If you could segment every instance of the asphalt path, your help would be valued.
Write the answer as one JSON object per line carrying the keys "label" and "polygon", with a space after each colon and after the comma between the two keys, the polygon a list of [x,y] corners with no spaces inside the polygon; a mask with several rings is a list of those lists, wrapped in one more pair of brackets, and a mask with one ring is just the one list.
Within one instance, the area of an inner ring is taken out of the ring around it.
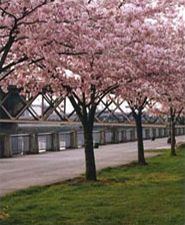
{"label": "asphalt path", "polygon": [[[31,186],[39,185],[43,185],[55,183],[69,179],[73,178],[82,174],[85,172],[85,164],[84,149],[75,149],[71,150],[67,150],[58,152],[52,152],[42,153],[38,155],[28,155],[4,159],[0,159],[0,194],[1,196],[7,193]],[[126,164],[134,160],[137,160],[137,142],[127,142],[127,143],[99,146],[99,148],[95,150],[96,166],[97,170],[108,167],[113,167]],[[171,147],[167,142],[167,138],[161,138],[154,141],[148,140],[144,141],[144,145],[145,149],[163,149]],[[176,138],[177,142],[181,141],[185,141],[185,136],[179,136]],[[150,157],[155,155],[159,153],[147,153],[146,151],[145,156]]]}

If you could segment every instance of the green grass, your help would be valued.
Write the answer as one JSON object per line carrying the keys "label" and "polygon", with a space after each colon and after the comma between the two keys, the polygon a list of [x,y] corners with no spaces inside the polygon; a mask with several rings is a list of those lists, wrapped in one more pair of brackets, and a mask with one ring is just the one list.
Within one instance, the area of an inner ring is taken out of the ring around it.
{"label": "green grass", "polygon": [[165,154],[152,158],[146,160],[150,165],[142,167],[134,163],[128,165],[115,168],[107,168],[100,171],[98,175],[99,181],[94,183],[90,182],[85,182],[82,177],[62,184],[44,187],[36,187],[30,188],[4,196],[1,200],[1,216],[3,219],[0,223],[2,225],[96,225],[183,225],[185,220],[184,215],[184,152],[182,149],[177,151],[177,157],[169,157],[169,151],[165,150],[162,152]]}

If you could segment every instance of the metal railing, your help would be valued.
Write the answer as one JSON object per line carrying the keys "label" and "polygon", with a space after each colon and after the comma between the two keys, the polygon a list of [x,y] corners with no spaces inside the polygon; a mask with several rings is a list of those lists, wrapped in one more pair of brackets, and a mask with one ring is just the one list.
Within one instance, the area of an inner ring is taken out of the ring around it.
{"label": "metal railing", "polygon": [[24,154],[29,152],[29,135],[27,134],[22,134],[18,135],[11,135],[11,140],[12,154]]}
{"label": "metal railing", "polygon": [[[11,147],[12,155],[20,154],[39,153],[41,152],[61,150],[72,148],[80,148],[84,146],[84,136],[83,131],[71,131],[67,132],[61,132],[56,134],[54,140],[53,137],[54,137],[53,133],[41,133],[34,135],[35,139],[35,142],[29,140],[34,137],[33,135],[27,134],[22,134],[10,135]],[[134,141],[137,139],[136,130],[135,128],[129,128],[127,129],[123,129],[95,130],[93,133],[94,143],[101,144],[106,144],[121,143],[130,141]],[[143,128],[143,139],[145,140],[153,138],[160,138],[169,136],[169,129],[162,127],[164,128]],[[176,135],[181,135],[185,134],[185,128],[181,127],[182,128],[176,128]],[[31,145],[33,145],[29,143],[36,143],[38,147],[34,151],[30,151]],[[54,149],[54,143],[56,147]],[[56,145],[56,141],[57,143],[59,145]]]}

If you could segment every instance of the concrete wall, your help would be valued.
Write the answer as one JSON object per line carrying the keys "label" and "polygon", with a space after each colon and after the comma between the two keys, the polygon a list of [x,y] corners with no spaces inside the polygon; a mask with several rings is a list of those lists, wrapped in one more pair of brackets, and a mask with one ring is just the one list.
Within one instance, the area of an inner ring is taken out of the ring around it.
{"label": "concrete wall", "polygon": [[[79,148],[83,147],[84,143],[83,131],[78,132],[74,130],[70,132],[54,133],[48,133],[36,134],[38,133],[13,135],[9,134],[0,134],[0,157],[10,157],[17,154],[37,154],[44,151],[60,151],[66,149],[72,149]],[[120,143],[137,140],[137,137],[135,128],[121,129],[117,129],[113,128],[108,130],[98,130],[94,131],[93,135],[94,139],[94,145],[100,145]],[[144,140],[156,138],[168,137],[169,131],[165,128],[143,128],[143,136]],[[176,128],[176,135],[185,135],[185,128]]]}

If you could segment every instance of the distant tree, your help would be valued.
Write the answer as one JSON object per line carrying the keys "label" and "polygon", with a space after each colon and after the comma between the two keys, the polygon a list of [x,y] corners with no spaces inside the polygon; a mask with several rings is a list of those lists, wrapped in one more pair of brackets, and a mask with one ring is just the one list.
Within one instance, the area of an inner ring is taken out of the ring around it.
{"label": "distant tree", "polygon": [[178,15],[171,25],[172,26],[168,25],[168,37],[166,38],[168,45],[168,47],[164,49],[165,55],[161,60],[163,68],[162,73],[155,85],[155,90],[158,96],[156,100],[158,103],[153,110],[158,116],[162,115],[169,116],[170,129],[171,147],[171,156],[176,155],[175,150],[175,126],[180,116],[184,115],[185,105],[184,91],[185,89],[185,69],[184,60],[185,56],[184,43],[184,18]]}
{"label": "distant tree", "polygon": [[[130,62],[130,65],[133,65],[135,74],[130,78],[130,82],[125,83],[124,81],[119,83],[119,87],[117,91],[117,95],[120,96],[127,101],[136,123],[138,146],[138,160],[139,164],[147,165],[144,155],[142,116],[144,110],[153,106],[157,101],[162,101],[163,97],[162,93],[167,84],[167,80],[172,77],[174,79],[177,73],[173,73],[175,63],[172,60],[170,66],[169,62],[169,53],[172,58],[176,57],[179,47],[182,43],[182,29],[179,32],[175,25],[179,23],[182,27],[183,23],[182,18],[178,17],[180,9],[184,6],[180,2],[174,4],[174,2],[169,2],[173,5],[166,5],[167,2],[157,2],[150,8],[152,4],[141,7],[144,2],[142,0],[140,3],[131,1],[131,5],[124,8],[122,5],[123,15],[123,19],[126,24],[122,33],[126,40],[120,44],[123,52],[126,51],[128,57],[120,57],[120,60],[125,68],[125,60]],[[181,50],[179,60],[183,61],[182,48]],[[177,48],[175,52],[171,50],[173,44]],[[181,38],[181,43],[177,42]],[[137,11],[137,15],[133,14]],[[178,3],[182,6],[179,7]],[[165,101],[169,102],[166,98]],[[128,13],[129,9],[131,13]]]}

